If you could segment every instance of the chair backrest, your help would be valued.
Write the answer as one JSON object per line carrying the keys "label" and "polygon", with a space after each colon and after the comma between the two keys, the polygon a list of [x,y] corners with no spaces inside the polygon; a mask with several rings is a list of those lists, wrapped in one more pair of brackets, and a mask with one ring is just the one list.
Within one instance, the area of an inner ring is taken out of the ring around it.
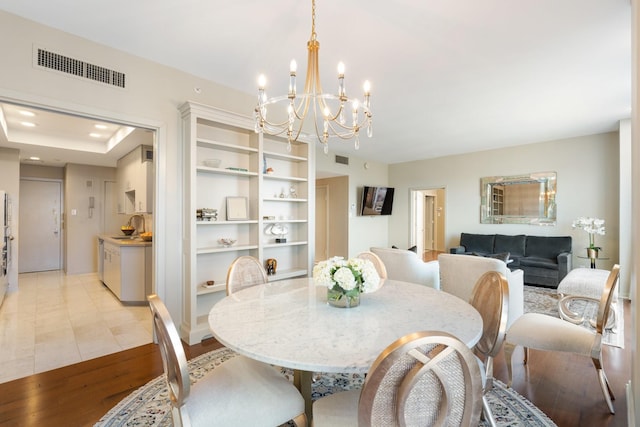
{"label": "chair backrest", "polygon": [[486,356],[491,357],[495,357],[499,351],[504,341],[506,332],[508,315],[509,297],[509,288],[507,279],[500,272],[490,271],[482,275],[478,280],[473,290],[471,298],[469,302],[481,315],[483,322],[483,331],[482,336],[475,347],[477,351]]}
{"label": "chair backrest", "polygon": [[420,284],[432,287],[436,289],[440,289],[440,283],[439,264],[437,261],[425,262],[415,253],[409,250],[388,248],[371,247],[370,251],[378,256],[385,266],[388,279]]}
{"label": "chair backrest", "polygon": [[453,336],[443,332],[423,331],[404,336],[387,347],[374,362],[367,376],[360,395],[358,410],[358,425],[377,427],[415,425],[459,425],[463,426],[478,425],[482,406],[482,380],[479,366],[474,354],[466,345]]}
{"label": "chair backrest", "polygon": [[148,299],[152,315],[154,329],[158,342],[160,350],[170,398],[175,425],[187,425],[186,411],[182,411],[183,406],[190,393],[190,382],[186,357],[181,341],[176,328],[166,307],[160,298],[154,294],[150,294],[147,299]]}
{"label": "chair backrest", "polygon": [[230,266],[227,273],[226,286],[227,295],[230,295],[242,289],[261,284],[267,283],[267,276],[265,270],[257,259],[251,256],[242,256],[235,259]]}
{"label": "chair backrest", "polygon": [[383,262],[380,257],[372,252],[368,251],[364,251],[357,255],[358,258],[367,260],[371,261],[382,281],[388,278],[386,268]]}
{"label": "chair backrest", "polygon": [[620,266],[615,263],[607,279],[600,302],[596,322],[596,331],[598,334],[602,334],[609,316],[609,312],[611,307],[611,303],[614,295],[614,291],[619,280],[619,274]]}
{"label": "chair backrest", "polygon": [[441,289],[446,292],[454,295],[466,301],[469,301],[474,287],[481,276],[488,271],[498,271],[507,277],[507,267],[505,263],[497,259],[479,256],[456,254],[438,254],[438,260],[440,267],[440,281]]}

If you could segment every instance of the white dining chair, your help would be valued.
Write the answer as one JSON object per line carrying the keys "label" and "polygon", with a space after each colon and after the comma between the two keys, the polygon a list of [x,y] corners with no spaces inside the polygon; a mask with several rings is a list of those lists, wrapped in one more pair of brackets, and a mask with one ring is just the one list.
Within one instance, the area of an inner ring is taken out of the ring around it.
{"label": "white dining chair", "polygon": [[507,364],[509,379],[508,386],[512,381],[512,356],[516,346],[521,345],[524,349],[524,365],[529,361],[529,349],[568,352],[586,356],[592,359],[604,397],[610,412],[615,413],[612,401],[614,396],[604,370],[602,359],[602,341],[605,325],[609,316],[614,290],[618,282],[620,266],[615,264],[608,277],[600,299],[596,323],[595,332],[584,327],[564,320],[560,318],[538,313],[527,313],[520,317],[507,331],[505,343],[505,357]]}
{"label": "white dining chair", "polygon": [[388,277],[386,267],[380,257],[372,252],[368,251],[363,251],[357,255],[357,258],[368,260],[373,264],[380,278],[380,287]]}
{"label": "white dining chair", "polygon": [[483,274],[478,280],[473,289],[470,303],[481,315],[483,322],[483,334],[473,349],[483,358],[484,375],[483,380],[483,412],[485,419],[493,427],[498,427],[485,395],[493,388],[493,359],[500,351],[504,342],[507,324],[509,303],[509,285],[507,280],[500,272],[490,271]]}
{"label": "white dining chair", "polygon": [[482,377],[476,357],[466,345],[450,334],[433,331],[423,331],[406,335],[388,346],[374,362],[369,371],[361,390],[351,390],[330,395],[316,400],[313,405],[313,426],[318,427],[352,427],[357,426],[380,427],[411,425],[432,426],[436,425],[459,426],[473,426],[478,425],[482,408]]}
{"label": "white dining chair", "polygon": [[217,426],[255,426],[274,427],[292,420],[297,427],[307,426],[304,398],[288,379],[271,366],[239,355],[228,360],[217,366],[194,384],[190,382],[187,362],[183,346],[175,326],[165,305],[157,295],[153,294],[148,296],[153,321],[154,331],[158,339],[172,411],[173,425],[177,427],[200,426],[212,427]]}
{"label": "white dining chair", "polygon": [[267,275],[265,270],[257,259],[251,256],[240,256],[233,261],[230,266],[227,273],[226,286],[227,296],[245,288],[261,284],[268,283]]}

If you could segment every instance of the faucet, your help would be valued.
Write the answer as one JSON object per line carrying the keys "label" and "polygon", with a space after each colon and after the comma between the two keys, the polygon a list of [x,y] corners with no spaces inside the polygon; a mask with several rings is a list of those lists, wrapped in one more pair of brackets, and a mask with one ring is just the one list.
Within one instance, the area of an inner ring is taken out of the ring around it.
{"label": "faucet", "polygon": [[[142,220],[142,232],[145,232],[146,230],[146,226],[145,219],[143,215],[135,214],[130,217],[127,224],[130,226],[132,226],[132,220],[134,220],[134,218],[138,218]],[[140,236],[140,232],[137,227],[133,227],[136,229],[136,233]]]}

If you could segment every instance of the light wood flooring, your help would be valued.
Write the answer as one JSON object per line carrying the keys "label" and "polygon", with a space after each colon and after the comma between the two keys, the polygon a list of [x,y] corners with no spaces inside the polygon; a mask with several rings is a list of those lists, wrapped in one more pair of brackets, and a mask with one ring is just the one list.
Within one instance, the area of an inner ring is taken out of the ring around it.
{"label": "light wood flooring", "polygon": [[[134,390],[162,373],[162,365],[157,345],[147,344],[136,348],[5,383],[0,385],[0,426],[91,426],[112,407]],[[614,404],[618,414],[609,415],[590,359],[561,353],[532,351],[528,367],[524,367],[519,359],[523,353],[517,349],[514,359],[515,380],[513,388],[529,399],[561,427],[627,427],[627,409],[624,385],[630,380],[631,337],[635,332],[630,328],[631,308],[627,300],[625,306],[625,349],[604,346],[604,365],[616,397]],[[185,346],[188,358],[222,347],[217,341],[211,339],[193,346]],[[495,361],[495,376],[506,383],[506,367],[501,353]]]}

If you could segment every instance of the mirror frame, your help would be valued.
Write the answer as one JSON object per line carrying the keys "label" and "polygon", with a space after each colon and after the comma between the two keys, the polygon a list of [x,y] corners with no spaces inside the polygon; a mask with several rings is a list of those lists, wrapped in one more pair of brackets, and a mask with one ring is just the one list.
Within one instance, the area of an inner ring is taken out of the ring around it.
{"label": "mirror frame", "polygon": [[[520,224],[543,225],[556,225],[557,211],[556,199],[557,177],[556,172],[541,172],[528,174],[509,176],[494,176],[481,178],[481,224]],[[541,186],[538,201],[538,208],[539,212],[537,216],[523,215],[522,216],[514,215],[492,214],[493,202],[493,194],[495,186],[505,186],[517,184],[529,184],[532,183],[537,183]]]}

